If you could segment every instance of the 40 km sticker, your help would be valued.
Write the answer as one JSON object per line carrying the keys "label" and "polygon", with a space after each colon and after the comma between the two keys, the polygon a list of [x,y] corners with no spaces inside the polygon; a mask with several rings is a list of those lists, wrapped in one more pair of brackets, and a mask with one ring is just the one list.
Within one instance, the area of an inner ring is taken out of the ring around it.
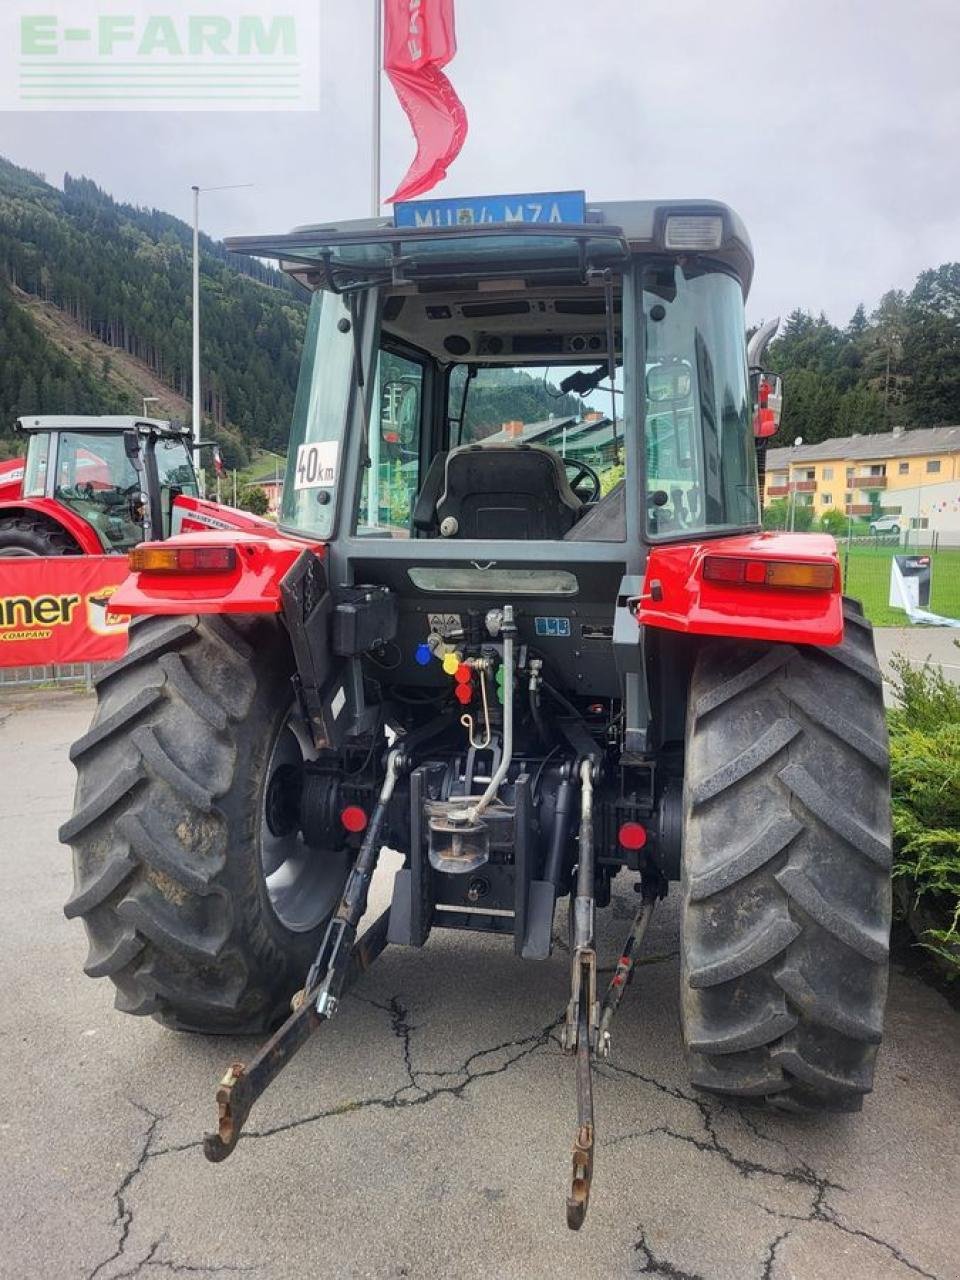
{"label": "40 km sticker", "polygon": [[338,441],[323,441],[299,446],[295,470],[294,487],[298,490],[327,487],[331,487],[336,483],[339,446]]}

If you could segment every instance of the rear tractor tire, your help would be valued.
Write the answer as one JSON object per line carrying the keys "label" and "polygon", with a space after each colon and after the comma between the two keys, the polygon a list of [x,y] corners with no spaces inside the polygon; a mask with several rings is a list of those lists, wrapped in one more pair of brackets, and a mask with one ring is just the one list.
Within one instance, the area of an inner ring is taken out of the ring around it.
{"label": "rear tractor tire", "polygon": [[891,902],[891,859],[888,749],[881,680],[870,626],[856,601],[844,600],[845,639],[839,648],[716,642],[705,646],[698,656],[690,690],[684,809],[682,1020],[692,1082],[705,1090],[796,1111],[856,1111],[872,1085],[886,994]]}
{"label": "rear tractor tire", "polygon": [[80,554],[80,548],[68,533],[50,520],[26,513],[0,519],[0,557],[41,557],[75,555]]}
{"label": "rear tractor tire", "polygon": [[148,618],[132,626],[129,652],[97,680],[98,704],[91,728],[70,750],[78,775],[73,816],[62,827],[59,838],[73,847],[75,887],[64,913],[83,920],[90,943],[85,973],[114,981],[117,1008],[133,1014],[150,1014],[175,1029],[220,1033],[253,1033],[268,1029],[289,1011],[289,1002],[316,953],[350,865],[346,848],[307,848],[284,799],[289,772],[312,754],[305,729],[292,710],[290,644],[276,619]]}

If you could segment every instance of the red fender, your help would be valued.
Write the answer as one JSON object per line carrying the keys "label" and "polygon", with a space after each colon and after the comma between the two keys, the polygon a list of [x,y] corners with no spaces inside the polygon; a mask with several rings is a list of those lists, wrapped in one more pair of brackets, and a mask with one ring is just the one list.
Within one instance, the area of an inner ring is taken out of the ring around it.
{"label": "red fender", "polygon": [[225,530],[239,530],[269,537],[276,537],[277,529],[275,522],[247,512],[204,499],[181,494],[173,503],[172,535],[216,529]]}
{"label": "red fender", "polygon": [[278,613],[282,608],[280,584],[288,571],[306,549],[323,556],[324,546],[285,537],[274,530],[271,538],[240,532],[220,533],[210,532],[184,534],[161,543],[144,543],[141,548],[232,547],[237,551],[237,567],[227,572],[186,573],[133,571],[111,597],[110,607],[112,612],[134,615],[233,614]]}
{"label": "red fender", "polygon": [[29,512],[41,515],[61,528],[73,538],[84,554],[100,556],[107,554],[93,527],[63,504],[48,498],[30,498],[13,501],[0,502],[0,519],[6,516],[23,514]]}
{"label": "red fender", "polygon": [[4,502],[14,500],[20,497],[25,469],[25,458],[19,458],[0,462],[0,501]]}
{"label": "red fender", "polygon": [[[678,632],[809,645],[836,646],[844,640],[840,569],[835,540],[828,535],[763,533],[652,548],[649,554],[642,597],[630,604],[640,624]],[[762,561],[785,561],[832,566],[834,583],[830,589],[785,588],[704,580],[703,563],[706,556],[723,556]]]}

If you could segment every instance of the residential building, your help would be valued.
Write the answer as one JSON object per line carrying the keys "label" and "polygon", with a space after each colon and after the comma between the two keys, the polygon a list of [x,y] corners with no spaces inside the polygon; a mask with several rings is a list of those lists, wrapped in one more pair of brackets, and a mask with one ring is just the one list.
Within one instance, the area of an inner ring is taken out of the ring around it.
{"label": "residential building", "polygon": [[960,426],[944,426],[836,438],[815,444],[767,449],[765,502],[791,497],[795,504],[813,506],[817,515],[834,508],[856,518],[867,519],[887,515],[903,516],[904,527],[960,535]]}

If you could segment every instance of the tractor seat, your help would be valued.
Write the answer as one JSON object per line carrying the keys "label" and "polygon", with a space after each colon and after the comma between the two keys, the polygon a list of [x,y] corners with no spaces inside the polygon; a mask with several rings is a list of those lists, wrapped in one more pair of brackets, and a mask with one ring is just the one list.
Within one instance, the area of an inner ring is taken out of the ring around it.
{"label": "tractor seat", "polygon": [[454,448],[446,458],[443,488],[435,507],[440,536],[460,539],[561,540],[579,518],[584,505],[569,486],[562,458],[550,449],[528,444],[483,445],[477,444]]}

